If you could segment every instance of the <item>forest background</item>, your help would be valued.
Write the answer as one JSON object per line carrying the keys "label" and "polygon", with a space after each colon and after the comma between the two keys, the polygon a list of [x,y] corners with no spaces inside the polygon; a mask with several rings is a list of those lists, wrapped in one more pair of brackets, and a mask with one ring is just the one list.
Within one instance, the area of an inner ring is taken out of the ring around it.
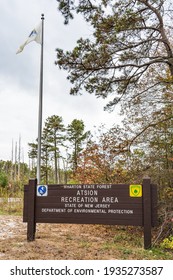
{"label": "forest background", "polygon": [[[173,249],[173,135],[173,72],[172,9],[171,1],[159,0],[98,1],[80,0],[76,2],[64,0],[58,0],[60,10],[65,18],[65,24],[69,23],[75,14],[75,12],[80,13],[92,28],[93,33],[90,39],[79,39],[75,48],[71,51],[64,51],[57,48],[57,59],[56,64],[62,69],[68,72],[68,80],[72,83],[71,94],[83,94],[87,91],[101,98],[112,98],[105,109],[110,110],[116,109],[116,104],[121,104],[121,115],[125,117],[120,125],[115,125],[108,130],[104,125],[95,129],[94,133],[85,130],[85,125],[82,120],[74,119],[66,128],[63,123],[63,116],[55,115],[48,117],[44,123],[42,139],[42,161],[41,170],[42,182],[46,184],[57,183],[141,183],[144,176],[149,176],[152,182],[158,185],[158,200],[159,219],[162,231],[162,238],[169,238],[169,247]],[[29,165],[21,161],[21,145],[20,140],[12,150],[11,161],[0,161],[0,179],[1,195],[18,196],[23,190],[23,185],[27,183],[29,178],[36,176],[37,140],[33,143],[29,143],[28,155],[30,160]]]}

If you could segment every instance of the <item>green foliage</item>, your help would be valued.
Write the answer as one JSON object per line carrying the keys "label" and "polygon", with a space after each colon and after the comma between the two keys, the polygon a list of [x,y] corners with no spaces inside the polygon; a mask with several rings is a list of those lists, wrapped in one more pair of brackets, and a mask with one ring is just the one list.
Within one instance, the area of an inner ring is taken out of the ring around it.
{"label": "green foliage", "polygon": [[[69,0],[71,1],[67,0],[69,1],[65,0],[61,1],[57,0],[59,3],[59,10],[61,10],[63,15],[64,15],[65,19],[64,23],[67,24],[69,21],[69,19],[73,19],[73,13],[72,15],[71,10],[73,10],[73,1]],[[72,8],[70,8],[70,5],[72,5]]]}
{"label": "green foliage", "polygon": [[65,0],[58,0],[59,4],[59,10],[63,15],[67,24],[73,17],[75,12],[81,14],[86,22],[91,25],[93,30],[92,39],[79,39],[75,48],[71,51],[64,51],[57,48],[57,59],[56,63],[62,69],[68,72],[67,79],[71,82],[72,86],[70,94],[80,94],[86,90],[90,93],[95,93],[96,96],[106,98],[111,95],[113,98],[107,105],[107,109],[112,110],[117,103],[126,101],[128,98],[132,99],[137,95],[145,95],[146,91],[150,96],[150,92],[159,92],[159,90],[165,88],[167,83],[172,84],[172,80],[161,77],[158,73],[149,80],[147,78],[156,67],[160,67],[160,72],[164,73],[168,72],[168,76],[173,76],[173,55],[170,37],[172,37],[172,28],[167,25],[168,17],[172,14],[171,3],[168,8],[167,1],[158,0],[158,1],[127,0],[109,1],[102,0],[98,1],[80,0],[76,2]]}
{"label": "green foliage", "polygon": [[163,248],[169,249],[173,249],[173,236],[172,235],[166,238],[162,241],[161,246]]}
{"label": "green foliage", "polygon": [[68,184],[79,184],[79,181],[78,181],[74,179],[69,179]]}
{"label": "green foliage", "polygon": [[72,144],[72,149],[73,149],[71,158],[72,166],[73,171],[76,171],[78,166],[79,153],[80,153],[82,149],[82,145],[85,140],[89,137],[90,133],[89,131],[87,132],[84,131],[85,127],[85,126],[82,120],[80,120],[74,119],[70,125],[68,125],[67,130],[67,137],[68,141]]}
{"label": "green foliage", "polygon": [[54,162],[55,173],[54,171],[55,181],[55,183],[60,183],[60,172],[58,172],[58,162],[60,158],[60,147],[64,146],[65,137],[64,137],[63,133],[65,130],[62,117],[55,115],[52,116],[47,118],[45,122],[45,126],[43,130],[42,149],[42,155],[43,153],[42,159],[45,163],[44,165],[46,166],[45,173],[45,178],[46,184],[48,181],[48,168],[49,170],[51,169],[47,167],[49,166],[49,160],[51,156],[51,154]]}
{"label": "green foliage", "polygon": [[7,187],[8,183],[8,179],[7,175],[3,172],[1,172],[0,175],[0,187],[4,188]]}
{"label": "green foliage", "polygon": [[[44,126],[42,135],[41,156],[41,172],[42,182],[46,183],[66,183],[70,180],[71,172],[75,170],[77,165],[79,154],[82,150],[82,147],[84,143],[89,136],[89,132],[85,132],[85,126],[83,121],[75,119],[66,127],[64,126],[62,117],[55,115],[47,118]],[[37,156],[37,143],[29,143],[29,157],[31,160],[31,173],[35,178],[36,174],[36,164]]]}

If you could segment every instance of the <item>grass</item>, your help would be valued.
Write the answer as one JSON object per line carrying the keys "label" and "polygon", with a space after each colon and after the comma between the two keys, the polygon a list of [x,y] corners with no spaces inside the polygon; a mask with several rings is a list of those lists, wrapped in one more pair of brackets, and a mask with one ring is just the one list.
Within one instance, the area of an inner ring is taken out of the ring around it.
{"label": "grass", "polygon": [[88,248],[92,247],[90,242],[86,241],[87,240],[82,240],[80,243],[80,247],[83,248]]}
{"label": "grass", "polygon": [[[3,221],[3,225],[5,225],[6,221],[14,222],[17,226],[17,228],[8,228],[10,235],[8,233],[6,239],[0,239],[0,258],[7,259],[53,259],[62,260],[66,259],[91,260],[108,260],[112,259],[129,260],[173,260],[173,250],[167,250],[158,245],[148,250],[144,250],[143,245],[143,238],[142,229],[130,228],[122,229],[116,226],[88,225],[50,224],[38,224],[37,227],[36,238],[34,242],[27,242],[26,237],[26,225],[22,223],[21,217],[15,217],[11,216],[4,216]],[[14,234],[12,233],[13,229],[16,230]]]}
{"label": "grass", "polygon": [[111,252],[116,256],[118,256],[118,259],[127,260],[131,260],[135,259],[139,260],[143,259],[144,260],[172,260],[173,258],[173,250],[172,252],[164,250],[158,246],[159,247],[152,247],[151,249],[147,250],[143,249],[143,247],[133,246],[133,243],[129,244],[128,246],[124,247],[124,244],[120,241],[117,243],[110,242],[106,241],[102,246],[102,250],[105,252]]}
{"label": "grass", "polygon": [[[0,199],[1,197],[0,204],[0,215],[22,215],[23,211],[23,193],[22,191],[14,192],[8,192],[8,191],[1,188],[0,189]],[[9,198],[16,198],[21,200],[19,201],[10,201],[9,203]]]}
{"label": "grass", "polygon": [[108,239],[104,242],[102,243],[101,248],[104,252],[111,252],[115,255],[119,257],[119,259],[125,260],[130,259],[138,259],[151,260],[149,259],[156,260],[168,260],[173,259],[173,250],[167,250],[158,244],[154,246],[147,250],[146,251],[143,247],[143,235],[142,228],[136,227],[127,227],[126,229],[123,227],[111,227],[112,232],[115,234],[112,239]]}

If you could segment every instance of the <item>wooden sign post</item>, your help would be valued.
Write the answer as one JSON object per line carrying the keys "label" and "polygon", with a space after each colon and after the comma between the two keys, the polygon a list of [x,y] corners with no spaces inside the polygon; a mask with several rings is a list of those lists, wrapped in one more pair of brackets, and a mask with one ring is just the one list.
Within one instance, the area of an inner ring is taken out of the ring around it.
{"label": "wooden sign post", "polygon": [[37,180],[30,180],[28,185],[24,187],[24,204],[23,221],[27,223],[27,240],[32,241],[35,239],[36,223],[64,223],[87,224],[129,225],[136,226],[144,226],[144,248],[147,249],[151,247],[151,227],[157,225],[157,187],[151,183],[149,178],[145,178],[142,185],[118,184],[84,184],[72,185],[68,184],[64,185],[37,185]]}
{"label": "wooden sign post", "polygon": [[28,213],[27,228],[27,239],[28,241],[32,241],[35,240],[36,224],[35,218],[36,196],[36,187],[37,181],[36,179],[34,180],[30,180],[29,183],[28,193],[24,200],[24,204],[26,203],[26,199],[27,199],[27,203],[29,203],[28,205],[29,209]]}
{"label": "wooden sign post", "polygon": [[144,248],[147,249],[151,247],[151,212],[151,188],[150,179],[144,179],[143,182],[143,217],[144,235]]}

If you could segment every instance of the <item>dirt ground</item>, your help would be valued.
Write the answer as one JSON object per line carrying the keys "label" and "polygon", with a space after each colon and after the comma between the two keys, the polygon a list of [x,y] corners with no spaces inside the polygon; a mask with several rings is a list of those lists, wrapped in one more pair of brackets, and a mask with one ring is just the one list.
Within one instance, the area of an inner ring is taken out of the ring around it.
{"label": "dirt ground", "polygon": [[27,228],[26,223],[23,223],[21,217],[11,216],[0,216],[0,259],[6,260],[19,259],[57,259],[61,260],[90,259],[119,259],[121,254],[115,256],[110,244],[114,235],[110,227],[106,227],[98,225],[85,225],[63,224],[37,224],[36,238],[34,242],[27,242],[26,238]]}
{"label": "dirt ground", "polygon": [[62,259],[106,259],[111,259],[116,257],[110,254],[105,254],[104,245],[102,249],[98,250],[99,246],[104,243],[106,235],[108,238],[108,234],[106,228],[104,230],[101,237],[101,226],[83,225],[55,224],[37,224],[36,238],[34,242],[27,242],[26,237],[27,231],[27,227],[26,223],[23,223],[21,217],[11,216],[0,216],[0,259],[6,260],[11,259]]}
{"label": "dirt ground", "polygon": [[16,216],[12,216],[0,215],[0,260],[32,260],[36,259],[55,260],[101,260],[124,259],[149,259],[154,256],[157,260],[158,256],[152,255],[151,257],[152,252],[143,249],[142,234],[142,230],[137,228],[127,229],[121,227],[97,225],[87,225],[65,224],[37,224],[36,238],[34,242],[29,242],[26,240],[27,228],[27,224],[22,222],[22,217]]}

